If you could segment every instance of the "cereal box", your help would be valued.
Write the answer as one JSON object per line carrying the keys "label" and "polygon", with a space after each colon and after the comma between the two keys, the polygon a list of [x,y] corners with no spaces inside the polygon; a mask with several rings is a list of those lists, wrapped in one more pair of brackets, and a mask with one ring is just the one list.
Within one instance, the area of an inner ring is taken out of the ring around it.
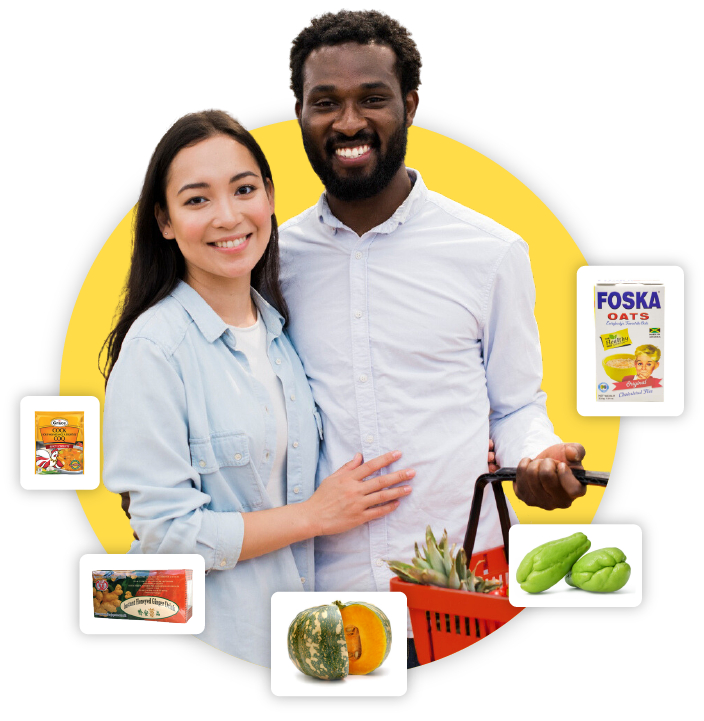
{"label": "cereal box", "polygon": [[662,402],[664,398],[663,378],[664,374],[664,314],[665,292],[663,283],[659,281],[619,281],[597,281],[595,289],[596,363],[596,397],[599,402],[649,401]]}
{"label": "cereal box", "polygon": [[192,569],[172,569],[170,570],[98,570],[92,572],[94,617],[183,623],[187,622],[192,616]]}

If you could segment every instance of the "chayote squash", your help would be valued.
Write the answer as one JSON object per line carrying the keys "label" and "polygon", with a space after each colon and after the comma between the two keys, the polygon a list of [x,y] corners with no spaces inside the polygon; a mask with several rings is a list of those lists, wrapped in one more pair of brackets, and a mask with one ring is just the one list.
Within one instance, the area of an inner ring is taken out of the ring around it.
{"label": "chayote squash", "polygon": [[546,590],[561,581],[579,558],[589,550],[591,543],[584,533],[579,532],[567,537],[546,543],[534,549],[525,556],[518,568],[516,574],[516,579],[524,591],[531,593],[538,593]]}
{"label": "chayote squash", "polygon": [[589,591],[605,593],[617,591],[625,586],[630,577],[632,567],[626,562],[626,556],[620,549],[614,547],[596,550],[584,556],[577,561],[567,575],[565,579],[568,584],[574,587]]}

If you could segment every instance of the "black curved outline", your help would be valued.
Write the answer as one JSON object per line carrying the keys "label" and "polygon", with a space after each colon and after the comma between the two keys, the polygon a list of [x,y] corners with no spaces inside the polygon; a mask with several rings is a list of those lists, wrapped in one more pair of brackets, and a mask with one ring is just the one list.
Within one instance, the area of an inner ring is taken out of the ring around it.
{"label": "black curved outline", "polygon": [[[64,629],[68,640],[81,649],[170,649],[187,660],[223,678],[255,689],[262,706],[277,712],[311,712],[310,698],[278,698],[270,693],[270,670],[227,656],[190,636],[86,636],[80,632],[72,600],[79,558],[86,553],[99,553],[103,550],[80,505],[77,495],[62,491],[38,493],[21,489],[16,469],[10,466],[12,454],[6,452],[3,470],[7,492],[17,504],[39,507],[56,506],[74,543],[66,550],[63,567]],[[62,349],[70,316],[65,309],[75,304],[82,281],[114,228],[137,201],[144,165],[117,190],[91,223],[66,266],[48,316],[39,356],[38,379],[17,382],[7,393],[3,410],[6,427],[16,426],[21,398],[34,395],[58,395],[60,370],[58,348]],[[561,221],[590,265],[632,265],[634,250],[606,250],[588,220],[566,193],[549,175],[516,149],[480,127],[436,109],[420,105],[415,121],[417,126],[443,134],[491,158],[529,187]],[[507,626],[493,634],[491,644],[480,643],[450,657],[410,671],[408,692],[402,698],[355,698],[355,712],[405,711],[416,705],[423,690],[459,678],[502,656],[550,621],[576,621],[571,609],[526,609]],[[612,476],[618,481],[612,484],[606,502],[601,502],[594,523],[637,523],[643,529],[644,551],[655,557],[658,552],[657,528],[651,516],[642,510],[624,508],[636,470],[642,435],[637,419],[622,418]],[[701,283],[697,261],[682,250],[660,250],[638,255],[638,265],[677,265],[684,269],[687,297],[686,323],[690,329],[701,329]],[[698,419],[701,396],[701,379],[690,376],[684,413],[676,418],[649,418],[649,431],[676,433],[689,427]],[[652,596],[635,609],[608,609],[608,615],[600,609],[582,609],[577,620],[587,623],[639,621],[650,616],[657,604],[657,577],[651,586]],[[274,100],[237,113],[249,129],[295,119],[293,99]],[[339,700],[315,698],[315,712],[339,712]],[[686,344],[692,349],[699,336],[695,332]]]}

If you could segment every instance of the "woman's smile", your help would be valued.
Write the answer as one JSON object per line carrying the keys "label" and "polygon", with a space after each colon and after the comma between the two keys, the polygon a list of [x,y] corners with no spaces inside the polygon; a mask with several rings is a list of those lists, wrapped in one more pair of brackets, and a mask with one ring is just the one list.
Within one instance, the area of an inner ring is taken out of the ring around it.
{"label": "woman's smile", "polygon": [[249,150],[230,136],[218,134],[180,150],[173,160],[168,173],[166,187],[166,209],[156,208],[156,214],[166,242],[176,242],[185,260],[186,271],[184,280],[200,289],[234,283],[248,289],[252,270],[265,252],[272,230],[271,218],[274,211],[273,190],[262,177],[258,164]]}

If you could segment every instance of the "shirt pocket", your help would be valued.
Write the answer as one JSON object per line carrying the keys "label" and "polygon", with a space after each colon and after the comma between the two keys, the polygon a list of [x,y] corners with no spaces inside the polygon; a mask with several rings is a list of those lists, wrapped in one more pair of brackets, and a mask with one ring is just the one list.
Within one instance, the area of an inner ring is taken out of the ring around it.
{"label": "shirt pocket", "polygon": [[[193,439],[189,442],[192,465],[201,476],[203,488],[213,499],[213,510],[225,510],[234,504],[235,510],[245,511],[261,508],[263,504],[262,487],[251,461],[248,437],[244,432],[214,434],[207,439]],[[225,481],[224,487],[216,487],[218,477]]]}

